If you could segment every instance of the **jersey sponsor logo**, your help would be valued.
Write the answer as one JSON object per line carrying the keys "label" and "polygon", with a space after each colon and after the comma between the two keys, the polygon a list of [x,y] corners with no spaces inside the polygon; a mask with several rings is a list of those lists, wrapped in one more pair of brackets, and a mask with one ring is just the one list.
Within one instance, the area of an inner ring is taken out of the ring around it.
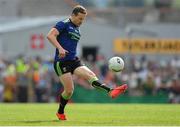
{"label": "jersey sponsor logo", "polygon": [[80,34],[79,36],[77,33],[71,32],[67,32],[71,35],[71,39],[77,40],[77,42],[80,38]]}

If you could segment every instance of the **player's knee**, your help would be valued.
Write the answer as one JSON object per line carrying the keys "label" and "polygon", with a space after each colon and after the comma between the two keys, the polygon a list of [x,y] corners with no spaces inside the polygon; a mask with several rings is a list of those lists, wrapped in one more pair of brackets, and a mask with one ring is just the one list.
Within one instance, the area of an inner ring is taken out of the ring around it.
{"label": "player's knee", "polygon": [[71,97],[73,93],[74,90],[72,89],[68,89],[70,90],[66,90],[65,92],[68,97]]}
{"label": "player's knee", "polygon": [[96,77],[96,76],[93,72],[89,72],[87,78],[88,80],[94,77]]}

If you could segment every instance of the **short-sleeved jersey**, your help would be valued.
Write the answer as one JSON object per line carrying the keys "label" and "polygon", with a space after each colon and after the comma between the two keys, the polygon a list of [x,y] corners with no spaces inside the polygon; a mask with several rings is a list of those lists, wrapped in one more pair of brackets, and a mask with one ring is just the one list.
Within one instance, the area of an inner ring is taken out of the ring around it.
{"label": "short-sleeved jersey", "polygon": [[70,19],[66,19],[64,20],[59,22],[53,27],[56,28],[59,32],[60,33],[57,37],[57,40],[62,47],[70,53],[67,53],[65,57],[64,58],[60,58],[59,56],[59,52],[57,48],[55,54],[55,61],[59,61],[74,60],[76,57],[76,52],[77,44],[80,39],[80,32],[79,27],[78,27],[74,24],[72,23]]}

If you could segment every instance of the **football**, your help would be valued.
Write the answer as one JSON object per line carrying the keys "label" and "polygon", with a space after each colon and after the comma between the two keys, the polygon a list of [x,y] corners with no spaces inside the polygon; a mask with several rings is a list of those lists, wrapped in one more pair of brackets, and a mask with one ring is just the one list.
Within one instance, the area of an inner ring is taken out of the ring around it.
{"label": "football", "polygon": [[120,57],[117,56],[110,58],[108,62],[108,65],[109,69],[113,71],[114,72],[119,72],[123,70],[124,66],[124,60]]}

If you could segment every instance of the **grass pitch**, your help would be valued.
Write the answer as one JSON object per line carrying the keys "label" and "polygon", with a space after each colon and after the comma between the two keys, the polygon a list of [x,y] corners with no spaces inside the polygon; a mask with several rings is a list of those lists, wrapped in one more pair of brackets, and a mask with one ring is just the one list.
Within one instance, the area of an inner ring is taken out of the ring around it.
{"label": "grass pitch", "polygon": [[0,103],[0,126],[6,125],[11,125],[18,126],[22,125],[27,126],[31,126],[35,125],[42,126],[73,126],[71,125],[78,126],[118,126],[129,126],[133,125],[140,126],[140,125],[147,126],[176,126],[180,126],[180,105],[160,104],[68,104],[66,108],[66,112],[68,119],[67,121],[60,121],[56,119],[55,113],[58,107],[58,104],[6,104]]}

